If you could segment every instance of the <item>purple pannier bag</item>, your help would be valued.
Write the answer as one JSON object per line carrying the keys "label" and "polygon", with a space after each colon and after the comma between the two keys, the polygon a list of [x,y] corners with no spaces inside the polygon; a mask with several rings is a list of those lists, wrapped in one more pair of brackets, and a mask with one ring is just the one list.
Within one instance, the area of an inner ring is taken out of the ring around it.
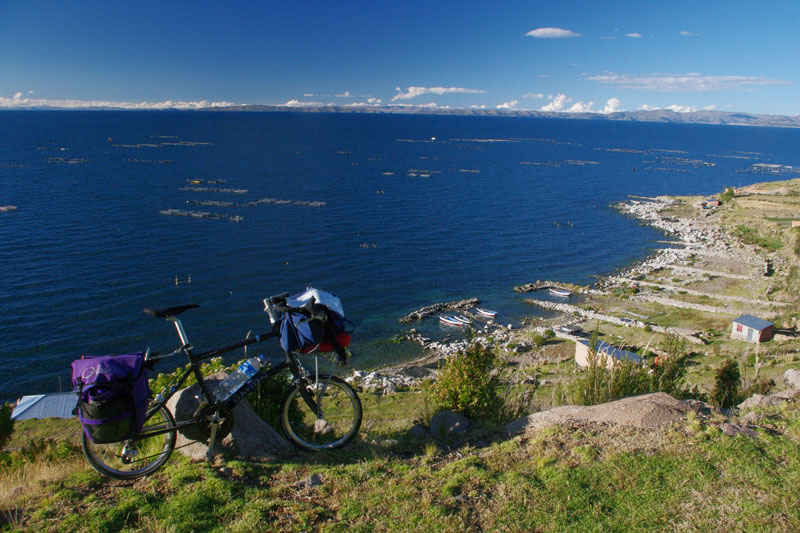
{"label": "purple pannier bag", "polygon": [[72,362],[72,382],[78,394],[78,414],[86,436],[95,444],[102,444],[121,441],[136,437],[143,426],[150,394],[143,353],[138,352],[133,354],[121,355],[86,357]]}

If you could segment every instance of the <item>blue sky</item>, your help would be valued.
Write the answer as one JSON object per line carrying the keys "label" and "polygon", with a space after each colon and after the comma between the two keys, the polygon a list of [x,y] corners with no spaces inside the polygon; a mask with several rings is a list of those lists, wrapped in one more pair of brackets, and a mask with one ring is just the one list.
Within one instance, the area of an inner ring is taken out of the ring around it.
{"label": "blue sky", "polygon": [[98,104],[148,108],[237,104],[304,105],[406,105],[459,108],[473,107],[595,112],[665,108],[681,111],[709,109],[783,115],[800,115],[800,61],[796,60],[800,45],[800,2],[608,1],[424,2],[336,1],[301,2],[75,1],[0,1],[0,108],[42,106],[79,107]]}

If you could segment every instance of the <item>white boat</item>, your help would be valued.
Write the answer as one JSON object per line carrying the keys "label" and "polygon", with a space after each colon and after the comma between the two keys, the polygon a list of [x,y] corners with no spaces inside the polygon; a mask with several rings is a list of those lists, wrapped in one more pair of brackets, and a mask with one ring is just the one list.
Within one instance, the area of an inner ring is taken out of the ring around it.
{"label": "white boat", "polygon": [[452,318],[463,323],[463,324],[467,324],[472,323],[470,319],[462,315],[453,315]]}
{"label": "white boat", "polygon": [[459,327],[464,325],[465,324],[451,316],[445,315],[440,315],[439,320],[443,323],[448,325],[459,326]]}
{"label": "white boat", "polygon": [[562,297],[568,297],[572,294],[570,292],[566,290],[553,288],[549,288],[549,292],[557,296]]}
{"label": "white boat", "polygon": [[495,318],[498,312],[490,310],[481,308],[476,308],[476,312],[481,315],[490,318]]}

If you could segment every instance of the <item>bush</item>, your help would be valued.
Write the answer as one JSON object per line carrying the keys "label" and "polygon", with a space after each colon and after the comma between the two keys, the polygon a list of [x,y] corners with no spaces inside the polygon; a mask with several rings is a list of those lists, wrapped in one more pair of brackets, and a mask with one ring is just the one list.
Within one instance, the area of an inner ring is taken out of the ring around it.
{"label": "bush", "polygon": [[429,396],[437,408],[457,411],[474,420],[491,421],[496,420],[504,402],[498,394],[499,380],[497,374],[498,363],[495,353],[479,344],[475,344],[464,352],[448,356],[440,370],[438,378],[429,389]]}
{"label": "bush", "polygon": [[[289,373],[287,371],[283,371],[274,376],[261,381],[256,388],[247,395],[247,398],[256,413],[268,424],[277,430],[280,428],[280,409],[284,398],[292,389],[294,385]],[[292,407],[296,410],[289,413],[290,419],[297,420],[302,417],[302,413],[297,406],[297,402],[293,402]]]}
{"label": "bush", "polygon": [[551,329],[546,329],[544,332],[544,336],[546,339],[550,339],[555,337],[555,332]]}
{"label": "bush", "polygon": [[649,324],[645,324],[644,328],[643,328],[645,332],[651,332],[652,330],[652,326]]}
{"label": "bush", "polygon": [[734,197],[734,189],[729,187],[724,189],[724,190],[721,194],[720,192],[719,198],[722,203],[727,203],[731,201]]}
{"label": "bush", "polygon": [[665,392],[676,397],[686,397],[693,396],[692,392],[683,389],[685,379],[688,356],[685,349],[686,340],[676,335],[668,336],[661,347],[668,355],[659,358],[659,363],[649,367],[643,362],[638,364],[628,361],[617,361],[611,369],[606,368],[606,355],[595,355],[597,329],[590,340],[589,365],[586,373],[577,381],[574,399],[575,403],[586,405],[594,405],[633,395],[654,392]]}
{"label": "bush", "polygon": [[710,399],[711,403],[719,408],[729,408],[741,402],[742,389],[740,373],[738,363],[731,359],[726,359],[717,370],[715,379],[715,383],[711,393]]}
{"label": "bush", "polygon": [[749,397],[756,394],[765,395],[769,394],[776,385],[773,379],[761,378],[754,381],[747,387],[743,391],[742,397]]}
{"label": "bush", "polygon": [[547,340],[542,336],[537,334],[532,337],[534,344],[538,347],[544,346],[547,342]]}
{"label": "bush", "polygon": [[0,449],[2,447],[12,432],[14,420],[11,419],[12,409],[8,403],[4,403],[0,409]]}

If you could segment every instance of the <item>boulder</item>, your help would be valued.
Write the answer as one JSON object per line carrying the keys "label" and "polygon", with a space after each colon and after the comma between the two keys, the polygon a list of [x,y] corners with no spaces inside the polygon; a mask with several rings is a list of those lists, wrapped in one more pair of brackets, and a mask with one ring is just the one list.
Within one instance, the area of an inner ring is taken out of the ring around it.
{"label": "boulder", "polygon": [[[272,461],[289,454],[293,447],[270,426],[257,415],[248,401],[244,398],[233,410],[233,423],[230,433],[220,440],[218,439],[215,452],[225,451],[237,457],[266,459]],[[199,427],[188,427],[178,432],[176,442],[176,449],[188,457],[200,459],[206,457],[208,449],[207,439]],[[199,399],[200,391],[199,385],[195,384],[178,392],[168,401],[167,406],[177,421],[192,417],[200,403]],[[225,378],[223,372],[205,378],[211,389],[215,390],[216,383]]]}
{"label": "boulder", "polygon": [[780,392],[767,395],[754,394],[754,395],[741,403],[737,406],[739,410],[750,409],[757,407],[766,407],[779,405],[784,402],[791,400],[800,395],[800,389],[794,389],[790,388]]}
{"label": "boulder", "polygon": [[747,436],[753,438],[757,438],[757,435],[755,431],[747,426],[728,423],[725,423],[720,426],[721,431],[726,435],[733,437],[740,435]]}
{"label": "boulder", "polygon": [[796,390],[800,390],[800,370],[792,369],[788,369],[784,374],[784,382],[786,386]]}
{"label": "boulder", "polygon": [[433,417],[430,424],[431,434],[435,436],[442,436],[466,433],[469,429],[471,424],[469,419],[462,415],[453,411],[447,410],[436,413]]}
{"label": "boulder", "polygon": [[507,424],[504,429],[507,433],[516,434],[538,430],[546,427],[574,421],[581,421],[601,423],[645,429],[662,427],[685,418],[687,413],[695,410],[691,402],[678,400],[662,392],[629,397],[603,404],[588,406],[567,405],[532,414]]}

